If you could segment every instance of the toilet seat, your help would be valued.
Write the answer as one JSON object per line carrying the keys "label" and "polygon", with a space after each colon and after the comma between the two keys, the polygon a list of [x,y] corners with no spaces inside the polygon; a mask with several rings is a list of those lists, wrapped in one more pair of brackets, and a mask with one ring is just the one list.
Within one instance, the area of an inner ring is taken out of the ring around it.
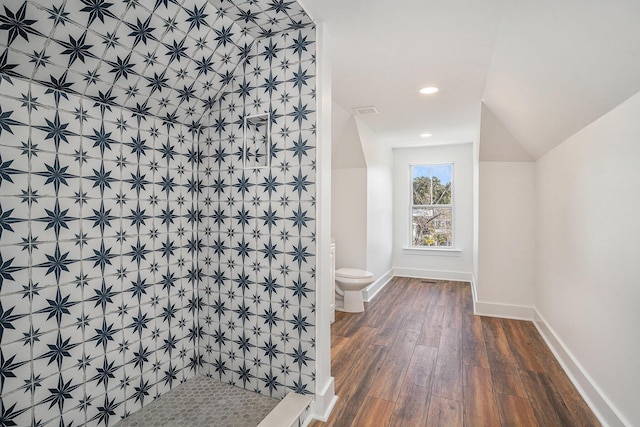
{"label": "toilet seat", "polygon": [[335,271],[335,276],[348,279],[371,279],[375,276],[371,272],[363,270],[351,268],[340,268]]}

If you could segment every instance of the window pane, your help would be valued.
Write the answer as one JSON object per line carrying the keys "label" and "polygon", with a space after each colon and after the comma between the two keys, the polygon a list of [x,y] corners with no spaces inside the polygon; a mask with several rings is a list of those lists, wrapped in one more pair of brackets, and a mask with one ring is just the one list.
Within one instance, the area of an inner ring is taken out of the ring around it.
{"label": "window pane", "polygon": [[431,186],[432,166],[411,166],[412,182],[412,204],[417,205],[421,205],[432,204],[431,193]]}
{"label": "window pane", "polygon": [[445,164],[441,165],[424,165],[411,167],[412,185],[412,205],[418,205],[443,204],[451,204],[452,168],[452,164]]}
{"label": "window pane", "polygon": [[433,199],[432,204],[451,204],[451,189],[452,167],[451,163],[444,165],[436,165],[432,166],[432,173]]}
{"label": "window pane", "polygon": [[444,185],[438,181],[438,178],[434,177],[433,180],[433,200],[432,204],[437,205],[444,204],[446,205],[451,204],[451,183]]}
{"label": "window pane", "polygon": [[414,207],[412,210],[412,242],[413,246],[452,246],[452,232],[451,228],[452,222],[452,208],[448,207],[419,207],[421,208]]}

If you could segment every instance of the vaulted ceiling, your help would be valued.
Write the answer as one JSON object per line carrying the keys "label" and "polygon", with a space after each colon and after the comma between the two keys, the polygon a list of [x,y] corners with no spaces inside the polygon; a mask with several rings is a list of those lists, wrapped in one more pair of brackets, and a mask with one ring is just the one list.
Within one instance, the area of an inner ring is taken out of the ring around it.
{"label": "vaulted ceiling", "polygon": [[[363,122],[392,146],[469,142],[478,139],[482,108],[502,135],[507,134],[532,158],[536,159],[594,120],[640,90],[640,1],[636,0],[481,0],[348,0],[302,0],[303,6],[317,20],[326,23],[331,38],[334,101],[348,111],[361,106],[375,106],[381,114],[362,117]],[[427,96],[417,94],[420,87],[439,86],[440,93]],[[422,139],[418,135],[431,132],[432,138]]]}

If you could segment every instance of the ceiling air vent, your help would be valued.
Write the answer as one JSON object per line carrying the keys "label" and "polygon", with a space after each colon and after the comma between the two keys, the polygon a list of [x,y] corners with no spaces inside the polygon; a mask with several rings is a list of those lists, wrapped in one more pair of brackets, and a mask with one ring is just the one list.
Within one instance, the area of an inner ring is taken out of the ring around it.
{"label": "ceiling air vent", "polygon": [[379,114],[379,112],[376,107],[372,106],[363,106],[365,107],[360,107],[354,108],[354,112],[358,115],[360,116],[373,115]]}

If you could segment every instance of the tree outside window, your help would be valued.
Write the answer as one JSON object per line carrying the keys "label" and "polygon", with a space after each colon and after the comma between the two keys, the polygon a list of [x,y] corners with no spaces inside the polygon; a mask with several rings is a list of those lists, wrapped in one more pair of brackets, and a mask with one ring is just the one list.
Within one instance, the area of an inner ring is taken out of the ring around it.
{"label": "tree outside window", "polygon": [[412,226],[411,235],[411,246],[418,247],[453,247],[453,217],[452,186],[453,164],[440,164],[438,165],[411,165],[412,194],[411,211],[411,222]]}

